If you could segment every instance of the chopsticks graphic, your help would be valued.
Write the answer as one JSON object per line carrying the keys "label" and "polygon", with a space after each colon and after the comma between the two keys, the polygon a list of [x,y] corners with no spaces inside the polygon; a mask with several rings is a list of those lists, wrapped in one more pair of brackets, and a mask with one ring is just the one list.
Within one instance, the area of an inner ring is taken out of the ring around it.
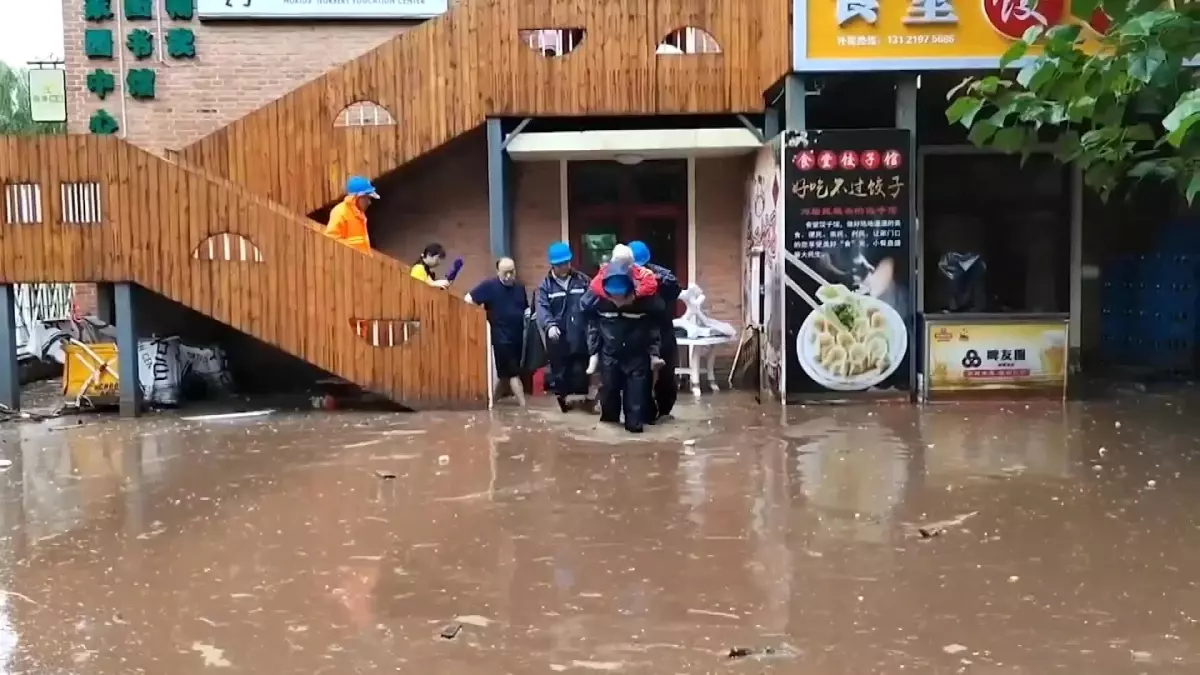
{"label": "chopsticks graphic", "polygon": [[[786,262],[794,266],[817,283],[821,287],[832,285],[791,251],[784,251],[783,255]],[[822,305],[818,302],[786,274],[783,274],[786,286],[800,296],[813,310],[822,311]],[[841,329],[849,332],[849,329],[834,312],[824,313],[827,320],[831,319]]]}

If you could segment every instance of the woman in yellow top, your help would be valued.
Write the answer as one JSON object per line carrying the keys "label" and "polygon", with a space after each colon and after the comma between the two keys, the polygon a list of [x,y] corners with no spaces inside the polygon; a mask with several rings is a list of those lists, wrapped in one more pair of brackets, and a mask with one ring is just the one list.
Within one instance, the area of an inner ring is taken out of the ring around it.
{"label": "woman in yellow top", "polygon": [[424,248],[420,257],[411,269],[410,276],[436,288],[446,289],[451,285],[461,270],[464,260],[460,257],[455,259],[445,279],[438,279],[434,270],[439,266],[446,256],[445,248],[439,243],[431,243]]}

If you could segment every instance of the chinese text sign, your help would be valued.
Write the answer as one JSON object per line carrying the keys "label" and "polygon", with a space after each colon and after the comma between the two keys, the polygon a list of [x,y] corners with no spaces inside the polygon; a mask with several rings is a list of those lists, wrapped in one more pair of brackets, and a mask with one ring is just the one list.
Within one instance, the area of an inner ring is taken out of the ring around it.
{"label": "chinese text sign", "polygon": [[1046,389],[1055,392],[1065,391],[1067,372],[1067,326],[1065,321],[1039,321],[1006,323],[957,323],[929,322],[926,331],[927,360],[926,365],[927,384],[931,397],[940,392],[1017,389],[1024,390]]}
{"label": "chinese text sign", "polygon": [[913,170],[909,131],[896,129],[788,132],[784,138],[783,172],[784,198],[782,251],[784,260],[786,383],[787,394],[881,390],[911,391],[911,370],[908,357],[914,304],[910,252],[912,238]]}
{"label": "chinese text sign", "polygon": [[800,71],[823,70],[937,69],[994,68],[1001,55],[1033,25],[1048,26],[1076,22],[1083,24],[1083,32],[1089,48],[1097,47],[1097,38],[1109,27],[1108,17],[1099,11],[1090,21],[1081,22],[1070,14],[1069,0],[899,0],[890,3],[878,0],[796,0],[795,70]]}

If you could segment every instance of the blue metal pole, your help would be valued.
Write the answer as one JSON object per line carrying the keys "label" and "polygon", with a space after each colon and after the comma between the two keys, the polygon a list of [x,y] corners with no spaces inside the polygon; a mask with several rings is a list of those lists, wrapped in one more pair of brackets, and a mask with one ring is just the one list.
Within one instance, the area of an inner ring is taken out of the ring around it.
{"label": "blue metal pole", "polygon": [[511,182],[508,175],[511,170],[504,146],[504,135],[500,119],[487,119],[487,154],[489,205],[489,229],[492,258],[512,257],[512,225]]}
{"label": "blue metal pole", "polygon": [[138,352],[136,322],[134,308],[132,283],[117,283],[114,288],[118,357],[120,414],[124,417],[135,417],[140,414],[142,394],[138,376]]}
{"label": "blue metal pole", "polygon": [[17,355],[16,311],[15,288],[12,284],[2,284],[0,288],[0,404],[12,410],[19,410],[21,402],[21,387]]}

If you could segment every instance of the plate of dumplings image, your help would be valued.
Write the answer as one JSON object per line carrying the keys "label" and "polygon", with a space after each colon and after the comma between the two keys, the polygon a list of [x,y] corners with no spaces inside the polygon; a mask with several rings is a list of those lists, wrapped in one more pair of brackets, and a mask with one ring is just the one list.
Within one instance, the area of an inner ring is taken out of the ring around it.
{"label": "plate of dumplings image", "polygon": [[860,391],[878,385],[894,373],[904,358],[908,345],[908,334],[902,318],[890,305],[873,297],[853,292],[843,284],[823,285],[816,293],[817,306],[808,314],[798,333],[796,349],[801,367],[815,382],[829,389],[843,391]]}

